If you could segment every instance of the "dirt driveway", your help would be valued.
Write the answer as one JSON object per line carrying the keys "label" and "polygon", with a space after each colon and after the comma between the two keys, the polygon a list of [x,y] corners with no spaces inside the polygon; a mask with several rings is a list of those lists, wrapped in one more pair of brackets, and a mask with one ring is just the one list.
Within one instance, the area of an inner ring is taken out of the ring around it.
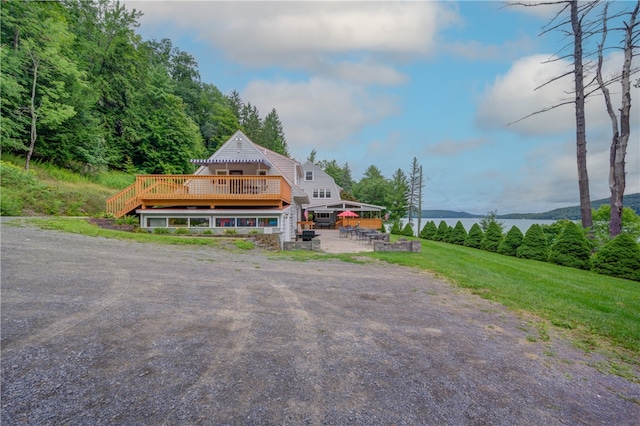
{"label": "dirt driveway", "polygon": [[347,263],[333,260],[302,262],[270,259],[268,252],[240,252],[134,243],[4,225],[1,230],[1,349],[2,363],[1,406],[2,424],[127,424],[342,425],[493,424],[638,424],[640,417],[640,387],[616,376],[602,374],[586,364],[597,362],[552,335],[551,342],[528,342],[536,328],[515,314],[419,271],[378,263]]}

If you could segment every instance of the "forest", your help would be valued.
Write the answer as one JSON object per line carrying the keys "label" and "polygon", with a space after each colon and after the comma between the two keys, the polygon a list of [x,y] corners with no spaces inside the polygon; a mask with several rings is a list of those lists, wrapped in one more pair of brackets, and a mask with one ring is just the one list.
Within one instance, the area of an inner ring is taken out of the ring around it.
{"label": "forest", "polygon": [[202,81],[194,57],[174,46],[169,39],[144,41],[136,32],[141,13],[109,0],[64,0],[57,2],[3,1],[1,5],[2,118],[1,150],[25,157],[26,170],[32,158],[84,173],[108,170],[119,170],[135,173],[191,173],[193,169],[190,159],[209,156],[238,129],[242,129],[252,140],[274,151],[289,155],[282,125],[275,108],[262,118],[256,106],[243,101],[236,91],[226,96],[214,85]]}

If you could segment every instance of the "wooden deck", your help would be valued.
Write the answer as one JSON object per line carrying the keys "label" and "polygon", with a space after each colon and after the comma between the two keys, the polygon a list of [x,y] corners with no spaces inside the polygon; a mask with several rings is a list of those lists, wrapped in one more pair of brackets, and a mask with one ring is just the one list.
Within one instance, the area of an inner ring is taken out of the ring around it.
{"label": "wooden deck", "polygon": [[291,187],[282,177],[277,176],[195,175],[140,175],[136,177],[136,182],[107,200],[107,206],[106,211],[116,217],[121,217],[139,208],[143,209],[157,207],[207,207],[213,209],[226,206],[247,207],[272,207],[281,208],[291,203]]}

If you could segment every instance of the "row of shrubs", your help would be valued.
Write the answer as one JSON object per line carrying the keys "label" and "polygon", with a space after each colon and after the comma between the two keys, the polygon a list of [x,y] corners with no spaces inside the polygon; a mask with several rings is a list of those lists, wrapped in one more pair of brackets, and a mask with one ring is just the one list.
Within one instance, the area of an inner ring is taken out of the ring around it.
{"label": "row of shrubs", "polygon": [[[477,222],[467,232],[459,220],[453,228],[443,221],[437,227],[434,221],[429,221],[420,232],[418,236],[423,239],[446,242],[520,258],[549,262],[556,264],[637,281],[640,281],[640,246],[629,234],[621,234],[608,242],[594,254],[593,246],[587,238],[584,231],[573,221],[562,221],[550,226],[545,226],[547,234],[541,225],[533,224],[524,235],[517,226],[513,226],[504,236],[500,225],[496,222],[490,222],[484,232]],[[390,229],[392,234],[415,236],[411,224],[407,224],[402,230],[398,222]]]}

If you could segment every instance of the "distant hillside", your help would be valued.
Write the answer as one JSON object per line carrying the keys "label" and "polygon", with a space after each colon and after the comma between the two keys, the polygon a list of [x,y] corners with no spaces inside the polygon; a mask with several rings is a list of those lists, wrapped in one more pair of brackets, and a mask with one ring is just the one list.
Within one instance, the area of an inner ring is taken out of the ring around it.
{"label": "distant hillside", "polygon": [[[547,212],[539,213],[510,214],[504,215],[500,215],[497,217],[504,219],[530,219],[553,220],[567,219],[572,220],[579,220],[581,217],[579,206],[572,206],[563,208],[555,209]],[[640,215],[640,193],[624,195],[624,206],[632,208],[636,213]],[[609,198],[596,200],[591,202],[592,209],[597,209],[602,205],[606,205],[610,202]]]}
{"label": "distant hillside", "polygon": [[[539,213],[520,213],[500,215],[496,216],[500,219],[522,219],[545,220],[558,220],[562,219],[577,220],[581,218],[579,205],[578,206],[567,207],[555,209],[547,212]],[[422,210],[422,218],[475,218],[484,217],[484,215],[477,215],[465,212],[459,212],[447,210]],[[624,200],[624,205],[633,209],[636,213],[640,215],[640,193],[625,195]],[[604,204],[609,204],[609,198],[597,200],[591,202],[592,208],[597,209]]]}
{"label": "distant hillside", "polygon": [[447,210],[422,210],[422,217],[425,218],[472,218],[483,217],[476,215],[465,212],[459,212]]}

